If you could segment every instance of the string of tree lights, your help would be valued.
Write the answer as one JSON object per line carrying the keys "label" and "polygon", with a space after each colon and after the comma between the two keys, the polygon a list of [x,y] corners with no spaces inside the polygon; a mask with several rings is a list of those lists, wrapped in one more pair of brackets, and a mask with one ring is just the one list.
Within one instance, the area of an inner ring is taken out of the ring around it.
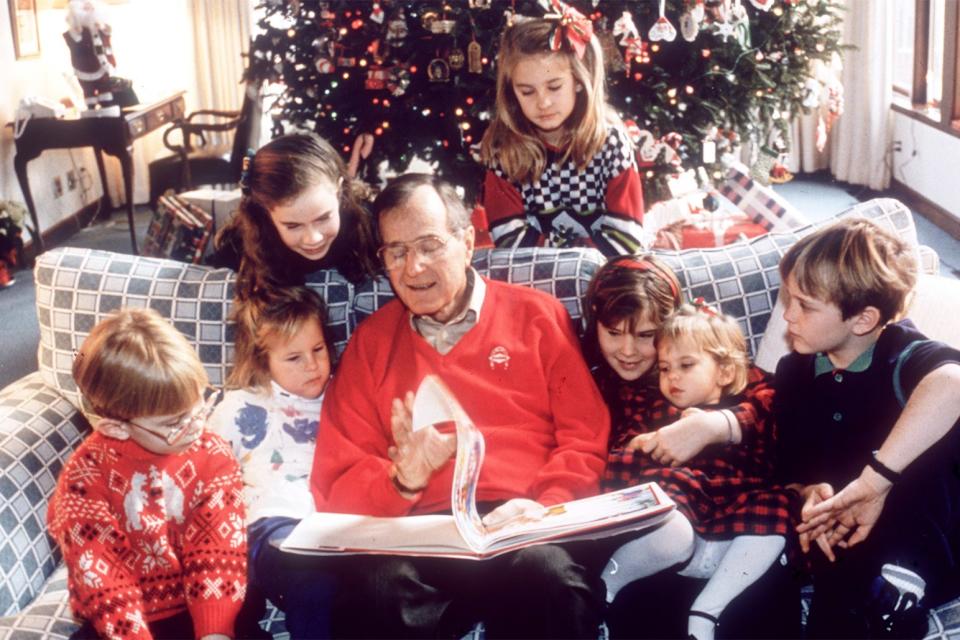
{"label": "string of tree lights", "polygon": [[[268,0],[260,5],[259,31],[252,43],[246,79],[280,86],[280,92],[266,106],[274,116],[274,135],[299,128],[316,131],[347,153],[359,133],[373,133],[376,142],[367,168],[386,161],[393,170],[403,171],[415,156],[437,164],[439,171],[474,195],[483,173],[470,150],[482,137],[494,102],[496,56],[500,33],[516,15],[541,16],[550,11],[533,0],[366,1]],[[705,167],[707,179],[719,178],[719,159],[725,148],[747,141],[775,152],[760,155],[758,162],[769,162],[786,143],[790,121],[800,112],[824,106],[827,119],[841,110],[842,93],[825,70],[835,64],[842,49],[840,0],[585,0],[568,3],[591,18],[605,51],[610,101],[630,125],[645,175],[648,204],[667,197],[665,178],[683,168]]]}

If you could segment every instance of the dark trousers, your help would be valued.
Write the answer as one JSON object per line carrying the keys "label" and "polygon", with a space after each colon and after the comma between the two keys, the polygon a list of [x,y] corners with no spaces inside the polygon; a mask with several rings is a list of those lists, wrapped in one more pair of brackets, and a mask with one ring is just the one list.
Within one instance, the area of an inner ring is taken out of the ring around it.
{"label": "dark trousers", "polygon": [[807,631],[808,637],[865,637],[875,603],[871,587],[886,563],[895,564],[915,572],[926,581],[925,605],[935,606],[957,596],[960,591],[960,460],[959,434],[955,426],[954,432],[910,465],[889,493],[880,517],[866,540],[850,549],[837,549],[837,562],[831,563],[814,547],[811,552],[814,592]]}
{"label": "dark trousers", "polygon": [[562,545],[538,545],[482,561],[424,557],[372,556],[354,558],[352,572],[342,575],[335,608],[334,629],[336,637],[399,638],[460,637],[479,621],[484,623],[487,637],[532,638],[597,638],[602,615],[602,590],[598,575],[592,577]]}
{"label": "dark trousers", "polygon": [[272,517],[259,519],[248,527],[249,560],[248,569],[249,578],[248,597],[237,623],[237,637],[257,637],[255,626],[265,611],[266,605],[264,599],[268,599],[285,614],[285,626],[293,640],[331,637],[330,620],[336,584],[333,568],[336,560],[330,557],[301,555],[282,552],[278,546],[289,534],[299,521],[291,518]]}
{"label": "dark trousers", "polygon": [[[149,622],[147,626],[152,636],[158,640],[180,640],[194,637],[194,631],[191,617],[187,610],[166,618]],[[70,640],[93,640],[101,638],[90,621],[84,621],[80,627],[70,636]]]}

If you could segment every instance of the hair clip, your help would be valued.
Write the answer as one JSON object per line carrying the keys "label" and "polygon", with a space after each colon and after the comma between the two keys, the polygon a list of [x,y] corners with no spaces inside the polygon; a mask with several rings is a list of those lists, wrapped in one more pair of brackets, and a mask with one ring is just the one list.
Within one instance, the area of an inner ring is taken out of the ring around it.
{"label": "hair clip", "polygon": [[249,196],[251,191],[249,181],[250,167],[255,154],[255,150],[249,147],[241,163],[241,173],[239,181],[239,185],[241,189],[241,193],[245,196]]}
{"label": "hair clip", "polygon": [[572,48],[578,59],[582,59],[593,34],[593,26],[591,20],[574,8],[559,0],[541,0],[541,4],[548,9],[552,9],[555,13],[548,14],[544,17],[559,18],[559,23],[552,33],[550,39],[550,47],[552,51],[560,51],[564,37]]}
{"label": "hair clip", "polygon": [[707,303],[703,297],[698,297],[693,300],[693,304],[697,311],[705,314],[710,317],[718,317],[717,311]]}

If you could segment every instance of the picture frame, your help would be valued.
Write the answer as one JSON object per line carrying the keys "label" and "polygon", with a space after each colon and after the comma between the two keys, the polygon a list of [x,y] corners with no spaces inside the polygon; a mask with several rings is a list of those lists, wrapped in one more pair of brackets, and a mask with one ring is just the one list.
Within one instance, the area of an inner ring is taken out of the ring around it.
{"label": "picture frame", "polygon": [[35,0],[8,0],[10,15],[11,28],[13,37],[16,59],[20,59],[40,56],[41,51],[40,44],[37,5]]}

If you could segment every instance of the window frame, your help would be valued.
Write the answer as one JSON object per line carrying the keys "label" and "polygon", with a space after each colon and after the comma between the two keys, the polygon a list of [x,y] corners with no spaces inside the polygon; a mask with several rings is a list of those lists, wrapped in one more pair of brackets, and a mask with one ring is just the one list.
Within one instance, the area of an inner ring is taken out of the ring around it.
{"label": "window frame", "polygon": [[[928,99],[927,74],[930,67],[929,53],[932,10],[931,0],[915,0],[913,75],[909,100],[895,99],[893,108],[902,113],[912,116],[953,135],[960,136],[960,58],[960,1],[947,0],[944,7],[943,34],[944,38],[941,86],[941,99],[934,104]],[[893,86],[894,94],[902,96],[902,88]]]}

